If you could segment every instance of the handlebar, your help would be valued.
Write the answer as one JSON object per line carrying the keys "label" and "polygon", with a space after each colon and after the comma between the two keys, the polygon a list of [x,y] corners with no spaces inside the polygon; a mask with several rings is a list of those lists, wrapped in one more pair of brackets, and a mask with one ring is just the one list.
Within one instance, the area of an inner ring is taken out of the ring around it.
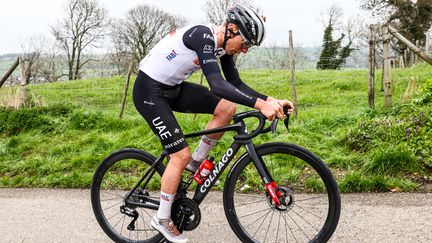
{"label": "handlebar", "polygon": [[[237,123],[237,122],[241,122],[245,119],[247,118],[254,117],[258,118],[259,122],[258,127],[250,133],[248,134],[240,134],[235,136],[235,139],[242,140],[248,140],[256,136],[261,133],[266,133],[270,131],[275,132],[279,118],[277,118],[272,122],[270,126],[264,129],[264,126],[267,119],[267,117],[262,113],[258,110],[252,110],[254,111],[249,111],[240,113],[233,116],[233,121]],[[288,129],[288,122],[289,118],[288,107],[283,107],[284,114],[286,117],[284,123],[287,129]]]}

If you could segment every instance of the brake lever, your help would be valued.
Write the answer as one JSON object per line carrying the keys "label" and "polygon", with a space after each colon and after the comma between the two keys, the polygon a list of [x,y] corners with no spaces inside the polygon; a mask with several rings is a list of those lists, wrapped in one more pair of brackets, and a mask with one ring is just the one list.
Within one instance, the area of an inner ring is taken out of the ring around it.
{"label": "brake lever", "polygon": [[286,114],[286,118],[284,120],[284,124],[288,131],[289,131],[289,119],[290,115],[288,114]]}
{"label": "brake lever", "polygon": [[271,130],[274,135],[276,132],[276,130],[279,119],[275,119],[271,124]]}
{"label": "brake lever", "polygon": [[286,106],[282,108],[284,109],[283,110],[286,117],[284,120],[284,124],[287,129],[288,132],[289,130],[289,119],[290,115],[288,111],[288,108],[290,107]]}

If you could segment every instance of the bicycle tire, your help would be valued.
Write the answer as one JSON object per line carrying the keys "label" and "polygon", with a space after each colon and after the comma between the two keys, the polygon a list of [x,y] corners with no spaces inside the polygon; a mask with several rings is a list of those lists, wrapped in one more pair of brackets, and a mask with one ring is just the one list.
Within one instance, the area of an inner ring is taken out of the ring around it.
{"label": "bicycle tire", "polygon": [[[144,151],[133,149],[124,149],[113,153],[103,160],[98,167],[94,175],[91,187],[91,198],[92,208],[97,221],[105,233],[115,242],[138,242],[142,243],[153,242],[163,242],[164,239],[162,235],[151,227],[150,223],[150,219],[153,214],[146,212],[155,210],[141,208],[134,208],[138,213],[138,218],[134,224],[136,228],[131,230],[124,226],[131,223],[132,217],[120,212],[119,207],[125,204],[124,199],[128,192],[130,192],[142,176],[144,171],[150,167],[156,160],[154,156]],[[149,186],[160,185],[160,179],[165,169],[164,164],[160,163],[154,167],[156,171],[152,177]],[[150,192],[153,196],[153,191],[146,191],[145,187],[140,190],[135,190],[141,194],[133,195],[137,198],[146,196],[151,197]],[[160,188],[150,188],[154,190],[154,199],[158,200]],[[112,205],[112,200],[121,201]],[[105,194],[112,199],[105,198]],[[145,236],[140,237],[143,231]],[[115,216],[107,214],[112,212]],[[108,207],[103,206],[109,203]],[[146,221],[143,217],[147,217]],[[119,227],[121,223],[121,230]]]}
{"label": "bicycle tire", "polygon": [[[270,197],[266,194],[266,190],[250,157],[247,153],[240,157],[228,174],[223,194],[223,199],[225,214],[231,228],[239,239],[243,242],[325,242],[329,240],[336,229],[340,215],[341,206],[339,190],[331,172],[324,162],[317,156],[304,148],[296,145],[284,143],[268,143],[256,147],[257,155],[261,157],[278,186],[286,186],[289,202],[290,208],[284,211],[279,210],[272,202]],[[276,220],[272,221],[275,214],[280,216],[277,222],[277,231],[275,231]],[[321,218],[326,220],[317,226],[315,218]],[[275,169],[270,167],[275,164],[280,167]],[[255,216],[260,216],[249,220],[254,222],[244,222]],[[253,197],[255,201],[247,201]],[[317,210],[312,214],[310,210]],[[256,228],[258,224],[262,219],[261,224]],[[281,227],[280,222],[286,225]],[[254,208],[247,206],[253,204]],[[326,196],[327,199],[319,199]],[[255,215],[251,211],[257,211]],[[267,231],[264,230],[267,224]],[[328,207],[323,204],[328,203]],[[265,208],[260,212],[260,208]],[[298,224],[307,224],[301,226]]]}

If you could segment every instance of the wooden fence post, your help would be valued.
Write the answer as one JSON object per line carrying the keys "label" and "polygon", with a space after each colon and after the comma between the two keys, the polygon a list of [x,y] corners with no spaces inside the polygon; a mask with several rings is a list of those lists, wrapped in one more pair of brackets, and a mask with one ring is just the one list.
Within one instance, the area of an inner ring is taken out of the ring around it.
{"label": "wooden fence post", "polygon": [[391,75],[390,44],[390,38],[388,25],[383,25],[382,27],[383,49],[383,56],[384,68],[383,72],[384,82],[384,106],[389,109],[392,105],[392,94],[391,79],[392,79]]}
{"label": "wooden fence post", "polygon": [[120,112],[119,117],[122,118],[126,101],[128,90],[131,75],[134,64],[134,60],[132,57],[132,59],[129,66],[127,76],[125,85],[123,95]]}
{"label": "wooden fence post", "polygon": [[399,58],[399,68],[405,68],[403,55],[402,54]]}
{"label": "wooden fence post", "polygon": [[19,58],[20,74],[21,92],[21,100],[24,107],[28,106],[29,101],[28,103],[27,87],[27,83],[26,79],[25,70],[24,60],[21,58]]}
{"label": "wooden fence post", "polygon": [[430,34],[426,34],[426,39],[425,48],[425,52],[427,56],[430,56],[430,46],[431,42],[430,44],[431,41],[429,35]]}
{"label": "wooden fence post", "polygon": [[[418,60],[417,61],[417,56],[415,55],[413,55],[413,65],[417,64]],[[416,40],[415,46],[418,48],[419,48],[419,40]]]}
{"label": "wooden fence post", "polygon": [[1,87],[13,72],[16,69],[19,64],[20,60],[20,58],[17,58],[16,60],[11,67],[3,77],[0,81],[0,89]]}
{"label": "wooden fence post", "polygon": [[[202,85],[203,84],[204,74],[201,69],[200,80],[200,85]],[[198,114],[199,113],[195,113],[194,115],[194,119],[196,119],[196,118]],[[236,55],[234,56],[235,58],[236,60]]]}
{"label": "wooden fence post", "polygon": [[295,117],[296,119],[298,115],[297,100],[296,88],[295,73],[295,62],[293,45],[292,30],[289,30],[289,52],[290,66],[291,72],[292,90],[293,102],[295,109]]}
{"label": "wooden fence post", "polygon": [[374,91],[375,75],[376,55],[375,53],[376,49],[376,28],[375,24],[370,26],[371,34],[369,42],[369,73],[368,94],[368,102],[369,108],[374,108]]}

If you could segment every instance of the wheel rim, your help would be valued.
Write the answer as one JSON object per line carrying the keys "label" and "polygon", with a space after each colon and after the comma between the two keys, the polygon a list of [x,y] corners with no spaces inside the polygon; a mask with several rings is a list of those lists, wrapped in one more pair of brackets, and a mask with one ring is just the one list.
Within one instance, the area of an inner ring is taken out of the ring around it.
{"label": "wheel rim", "polygon": [[253,163],[249,163],[238,177],[233,188],[233,195],[232,204],[236,217],[236,221],[241,225],[241,229],[247,236],[260,242],[299,242],[312,241],[324,231],[330,208],[329,201],[329,195],[325,184],[320,176],[311,165],[296,157],[282,152],[263,155],[261,157],[277,185],[288,190],[287,195],[285,195],[286,208],[279,208],[273,204],[271,198],[267,195],[266,190]]}
{"label": "wheel rim", "polygon": [[[125,199],[128,194],[134,187],[145,173],[149,167],[149,165],[140,160],[134,159],[125,159],[114,162],[106,171],[99,185],[98,195],[100,203],[100,210],[102,217],[99,221],[112,232],[106,232],[112,238],[120,239],[127,242],[131,241],[148,242],[153,241],[160,237],[160,233],[151,227],[151,218],[157,211],[135,206],[125,203]],[[136,202],[146,202],[147,197],[159,201],[160,185],[160,175],[156,172],[145,189],[138,187],[134,194],[130,197],[129,201]],[[136,220],[132,223],[135,213],[137,216]]]}

